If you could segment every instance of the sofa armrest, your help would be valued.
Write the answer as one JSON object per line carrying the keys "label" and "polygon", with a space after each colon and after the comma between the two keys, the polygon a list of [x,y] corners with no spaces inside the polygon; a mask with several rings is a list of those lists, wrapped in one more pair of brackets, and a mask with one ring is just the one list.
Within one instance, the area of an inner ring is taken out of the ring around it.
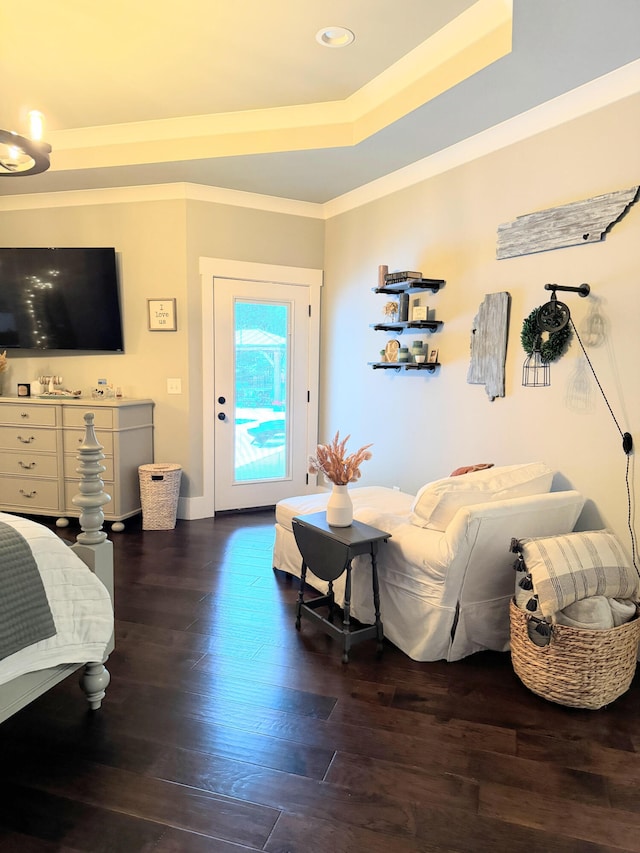
{"label": "sofa armrest", "polygon": [[509,550],[511,539],[551,535],[569,532],[573,529],[584,504],[584,497],[576,491],[564,491],[499,501],[493,501],[462,508],[456,514],[443,535],[441,543],[441,558],[447,566],[445,602],[453,607],[457,602],[486,601],[513,593],[515,582],[511,567],[515,559]]}

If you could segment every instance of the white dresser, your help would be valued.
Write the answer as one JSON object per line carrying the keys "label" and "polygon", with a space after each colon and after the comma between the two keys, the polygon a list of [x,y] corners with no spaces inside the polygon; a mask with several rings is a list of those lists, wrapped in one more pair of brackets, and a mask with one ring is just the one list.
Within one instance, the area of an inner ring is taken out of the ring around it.
{"label": "white dresser", "polygon": [[51,399],[0,397],[0,510],[28,514],[78,518],[80,512],[71,499],[78,494],[77,450],[84,436],[84,413],[93,412],[97,440],[103,447],[105,470],[102,477],[105,490],[113,499],[104,507],[105,519],[117,523],[113,529],[122,528],[121,521],[141,511],[138,466],[153,462],[153,402],[149,400],[120,400]]}

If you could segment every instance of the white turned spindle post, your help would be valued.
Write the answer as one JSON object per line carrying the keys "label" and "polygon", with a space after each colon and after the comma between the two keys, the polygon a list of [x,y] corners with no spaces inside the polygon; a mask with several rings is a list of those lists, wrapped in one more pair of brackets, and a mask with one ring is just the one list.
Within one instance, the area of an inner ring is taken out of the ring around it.
{"label": "white turned spindle post", "polygon": [[81,509],[79,521],[83,532],[77,536],[77,541],[82,544],[89,545],[103,543],[107,535],[102,529],[104,518],[102,507],[111,500],[111,496],[104,492],[104,484],[100,475],[106,470],[100,461],[104,459],[103,448],[97,440],[93,423],[94,419],[94,413],[86,413],[84,417],[85,423],[85,436],[78,453],[79,466],[76,470],[81,476],[79,487],[80,493],[72,498],[72,503]]}

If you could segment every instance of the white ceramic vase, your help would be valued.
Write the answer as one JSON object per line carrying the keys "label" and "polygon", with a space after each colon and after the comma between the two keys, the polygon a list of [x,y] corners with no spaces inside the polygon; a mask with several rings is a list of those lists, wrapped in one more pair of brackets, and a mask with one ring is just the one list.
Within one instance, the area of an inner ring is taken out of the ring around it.
{"label": "white ceramic vase", "polygon": [[347,527],[351,525],[353,520],[353,506],[351,498],[349,494],[347,485],[334,485],[327,504],[326,513],[327,522],[330,526],[341,527]]}

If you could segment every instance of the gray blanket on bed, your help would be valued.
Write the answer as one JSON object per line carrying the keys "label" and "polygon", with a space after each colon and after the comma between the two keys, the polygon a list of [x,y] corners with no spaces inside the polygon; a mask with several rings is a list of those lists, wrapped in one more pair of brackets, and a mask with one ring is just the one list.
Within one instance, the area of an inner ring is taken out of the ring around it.
{"label": "gray blanket on bed", "polygon": [[8,524],[0,521],[0,660],[25,647],[56,634],[56,629],[40,574],[30,548],[24,537]]}

